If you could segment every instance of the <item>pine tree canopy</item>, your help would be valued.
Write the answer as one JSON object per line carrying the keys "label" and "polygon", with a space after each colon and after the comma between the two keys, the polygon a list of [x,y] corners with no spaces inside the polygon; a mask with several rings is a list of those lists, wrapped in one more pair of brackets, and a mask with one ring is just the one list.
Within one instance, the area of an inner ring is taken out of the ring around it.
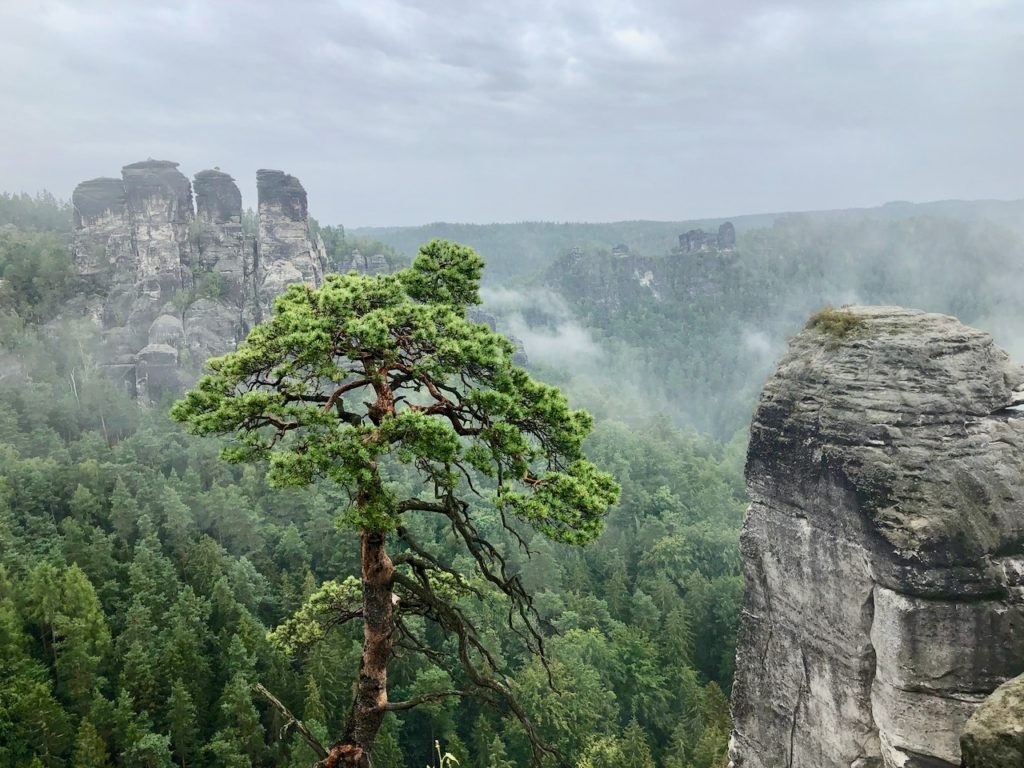
{"label": "pine tree canopy", "polygon": [[[276,300],[271,320],[254,328],[239,349],[208,362],[209,373],[171,412],[195,433],[232,435],[223,457],[234,462],[268,460],[268,479],[276,486],[304,485],[326,477],[351,490],[353,502],[345,521],[358,528],[394,530],[402,512],[454,503],[459,485],[470,487],[478,477],[491,478],[496,508],[531,524],[554,540],[582,545],[599,535],[604,512],[617,498],[618,488],[609,474],[597,470],[583,455],[580,446],[592,427],[587,413],[571,409],[558,388],[538,382],[513,363],[514,345],[486,325],[467,319],[467,309],[478,303],[483,260],[470,248],[437,239],[424,246],[410,268],[391,275],[329,275],[320,289],[295,284]],[[428,492],[411,498],[398,498],[388,473],[389,463],[415,466]]]}

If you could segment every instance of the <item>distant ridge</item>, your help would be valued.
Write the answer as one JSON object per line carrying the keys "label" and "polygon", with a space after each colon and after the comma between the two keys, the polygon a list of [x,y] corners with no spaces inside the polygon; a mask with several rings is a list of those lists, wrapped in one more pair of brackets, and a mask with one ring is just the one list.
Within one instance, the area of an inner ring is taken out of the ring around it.
{"label": "distant ridge", "polygon": [[724,217],[670,221],[639,220],[611,222],[524,222],[479,224],[440,222],[410,226],[361,227],[347,229],[354,235],[368,237],[381,241],[409,258],[422,243],[436,237],[459,241],[476,248],[488,261],[487,279],[493,283],[524,282],[538,275],[560,256],[574,247],[610,250],[618,244],[626,244],[634,252],[655,255],[667,253],[678,241],[679,234],[694,229],[713,230],[730,220],[739,232],[771,227],[777,220],[792,217],[826,220],[898,220],[919,217],[951,218],[969,221],[990,221],[1024,236],[1024,200],[953,200],[920,203],[892,201],[873,207],[747,214]]}

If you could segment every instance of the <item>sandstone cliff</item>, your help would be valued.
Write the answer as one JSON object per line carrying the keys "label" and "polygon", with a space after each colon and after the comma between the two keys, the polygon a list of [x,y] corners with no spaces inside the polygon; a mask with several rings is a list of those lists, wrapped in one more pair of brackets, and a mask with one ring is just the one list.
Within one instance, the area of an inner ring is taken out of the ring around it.
{"label": "sandstone cliff", "polygon": [[124,166],[121,178],[100,178],[80,183],[73,193],[74,221],[73,260],[80,274],[92,283],[92,313],[103,330],[107,353],[105,363],[127,390],[147,400],[181,386],[183,375],[208,356],[232,349],[250,327],[268,314],[272,300],[291,282],[321,283],[325,267],[323,243],[310,232],[305,190],[296,178],[278,171],[258,171],[258,232],[244,232],[241,194],[231,176],[216,169],[199,172],[192,185],[173,162],[149,160]]}
{"label": "sandstone cliff", "polygon": [[735,726],[730,753],[735,768],[867,768],[871,767],[940,768],[960,766],[959,736],[969,716],[988,693],[1024,667],[1024,418],[1010,407],[1021,401],[1024,374],[988,336],[947,316],[883,307],[857,307],[819,314],[797,338],[764,389],[753,423],[747,468],[750,505],[742,539],[746,587],[732,704]]}

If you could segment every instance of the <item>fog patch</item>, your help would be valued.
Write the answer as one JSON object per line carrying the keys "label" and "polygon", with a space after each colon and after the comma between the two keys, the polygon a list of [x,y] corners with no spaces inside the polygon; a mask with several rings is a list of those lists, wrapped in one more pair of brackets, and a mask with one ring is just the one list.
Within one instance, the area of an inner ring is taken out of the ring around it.
{"label": "fog patch", "polygon": [[521,340],[528,359],[544,365],[556,366],[589,367],[599,361],[603,355],[602,351],[585,328],[574,321],[561,322],[552,328],[547,326],[531,327],[522,315],[514,314],[505,319],[510,333]]}
{"label": "fog patch", "polygon": [[751,353],[757,359],[760,364],[764,364],[772,362],[778,355],[780,345],[773,341],[766,332],[759,330],[748,329],[743,332],[742,341],[744,349]]}
{"label": "fog patch", "polygon": [[564,299],[555,292],[545,289],[523,291],[506,288],[487,288],[480,290],[485,310],[498,316],[499,329],[519,339],[522,343],[527,357],[532,363],[560,368],[587,369],[594,367],[603,357],[603,352],[589,331],[577,321]]}

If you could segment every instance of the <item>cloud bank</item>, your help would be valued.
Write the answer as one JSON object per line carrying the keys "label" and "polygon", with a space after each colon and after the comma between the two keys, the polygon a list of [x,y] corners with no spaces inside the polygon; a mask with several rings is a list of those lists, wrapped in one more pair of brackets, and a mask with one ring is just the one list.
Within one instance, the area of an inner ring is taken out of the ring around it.
{"label": "cloud bank", "polygon": [[875,204],[887,200],[956,197],[1019,197],[1024,158],[1018,134],[1024,119],[1024,91],[1016,80],[1024,67],[1024,4],[1008,0],[863,0],[741,0],[715,4],[691,0],[525,0],[515,3],[480,0],[320,0],[229,2],[198,0],[0,0],[0,104],[0,186],[13,191],[47,188],[66,197],[75,183],[149,156],[179,160],[187,174],[215,164],[237,176],[251,205],[256,167],[282,167],[303,179],[319,219],[353,225],[452,221],[680,219],[750,212]]}

